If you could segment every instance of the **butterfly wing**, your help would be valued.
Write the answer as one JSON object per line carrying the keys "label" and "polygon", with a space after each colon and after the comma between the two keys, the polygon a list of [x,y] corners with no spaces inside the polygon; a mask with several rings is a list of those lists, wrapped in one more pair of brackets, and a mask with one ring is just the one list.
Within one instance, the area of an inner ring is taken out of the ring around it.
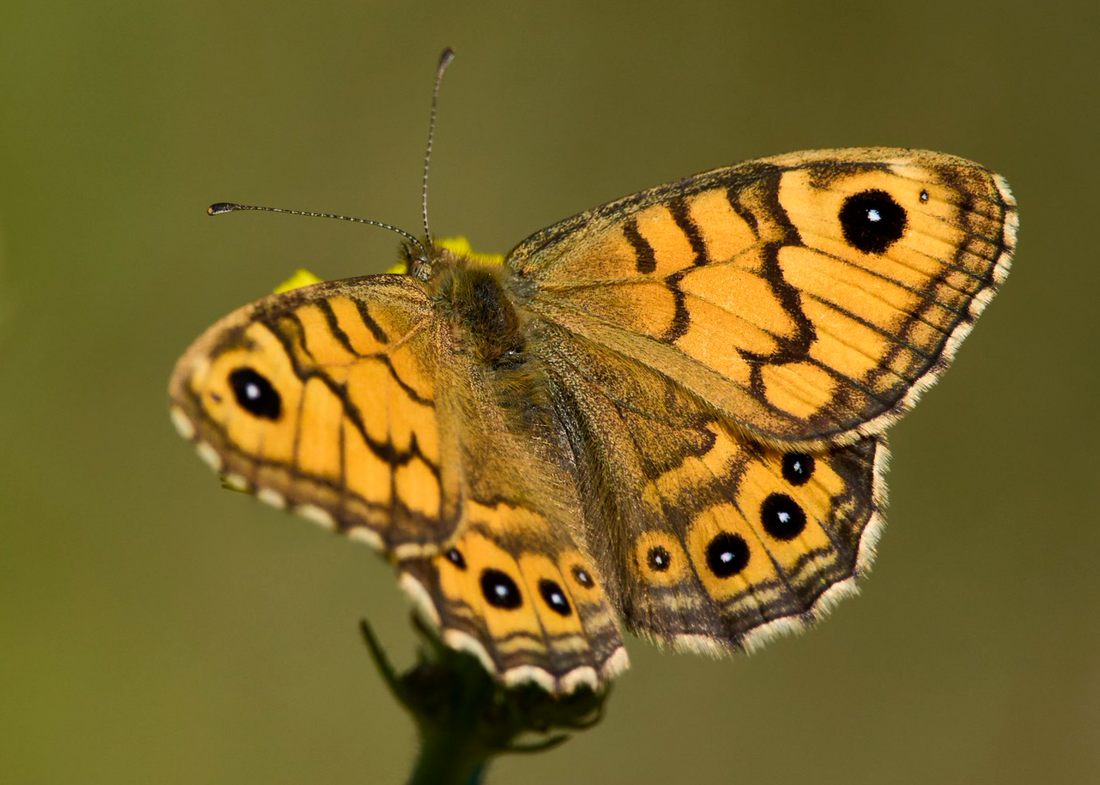
{"label": "butterfly wing", "polygon": [[542,231],[515,248],[506,261],[514,279],[481,270],[464,278],[473,297],[455,320],[419,283],[405,276],[376,276],[304,288],[245,307],[211,328],[182,358],[170,382],[174,421],[230,484],[371,543],[393,558],[406,586],[450,645],[469,650],[506,682],[535,681],[554,693],[600,683],[627,665],[615,617],[647,636],[692,649],[750,648],[762,635],[812,620],[866,568],[879,526],[885,446],[877,434],[934,379],[1006,274],[1015,231],[1015,208],[1004,181],[975,164],[934,153],[870,149],[793,154],[719,170],[621,200]]}
{"label": "butterfly wing", "polygon": [[200,454],[235,487],[254,493],[263,500],[299,513],[390,552],[411,554],[436,547],[453,535],[460,518],[461,479],[449,457],[457,449],[447,377],[438,367],[439,345],[446,338],[423,290],[405,276],[388,275],[319,284],[268,297],[237,311],[212,326],[181,358],[170,381],[171,414],[181,432],[196,443]]}
{"label": "butterfly wing", "polygon": [[482,363],[460,353],[448,364],[458,378],[453,386],[461,400],[459,463],[463,475],[462,521],[458,538],[442,553],[399,562],[402,586],[419,601],[426,617],[438,627],[441,638],[452,647],[469,651],[508,685],[531,680],[553,693],[567,693],[582,685],[596,687],[628,665],[615,614],[604,590],[601,572],[592,562],[584,545],[583,510],[566,456],[568,446],[554,418],[543,376],[528,362],[517,365]]}
{"label": "butterfly wing", "polygon": [[550,328],[537,349],[547,362],[555,392],[555,408],[569,436],[586,505],[587,541],[630,630],[680,648],[715,651],[749,649],[776,632],[804,626],[855,586],[856,577],[869,566],[880,525],[886,448],[879,437],[866,437],[848,446],[803,452],[781,452],[749,440],[728,418],[655,371],[581,339]]}
{"label": "butterfly wing", "polygon": [[1006,276],[1015,238],[1016,208],[1004,179],[969,161],[937,153],[883,148],[795,153],[717,170],[619,200],[548,228],[516,246],[505,262],[526,281],[527,311],[653,369],[710,403],[758,442],[817,449],[879,432],[915,402],[916,396],[939,376],[975,319]]}
{"label": "butterfly wing", "polygon": [[450,549],[438,555],[401,562],[401,582],[448,645],[474,654],[488,670],[509,685],[530,681],[555,694],[568,693],[583,685],[596,688],[627,667],[627,657],[619,632],[617,616],[602,587],[600,574],[560,520],[501,498],[493,505],[471,503],[463,533]]}
{"label": "butterfly wing", "polygon": [[369,542],[395,558],[402,583],[449,645],[472,652],[507,684],[533,680],[556,694],[599,684],[627,665],[616,617],[600,585],[599,573],[578,543],[580,504],[538,383],[526,370],[503,376],[469,360],[421,286],[407,276],[385,275],[320,284],[263,299],[215,324],[181,358],[170,384],[174,420],[229,483],[279,507],[288,507],[352,537]]}

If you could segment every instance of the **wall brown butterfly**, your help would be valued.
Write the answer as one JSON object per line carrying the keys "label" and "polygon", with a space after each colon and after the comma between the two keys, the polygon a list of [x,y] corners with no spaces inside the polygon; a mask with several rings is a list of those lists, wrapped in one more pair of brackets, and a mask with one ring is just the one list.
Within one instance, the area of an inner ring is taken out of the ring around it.
{"label": "wall brown butterfly", "polygon": [[751,649],[775,633],[805,626],[851,590],[870,562],[881,525],[886,448],[882,433],[936,380],[1008,272],[1018,220],[1006,181],[978,165],[950,155],[904,149],[866,148],[793,153],[718,169],[599,206],[534,234],[496,263],[424,238],[404,247],[409,272],[319,283],[261,299],[218,321],[182,356],[170,381],[171,415],[179,430],[230,484],[377,548],[396,566],[401,582],[448,645],[472,652],[507,685],[530,680],[558,694],[603,683],[628,665],[619,627],[682,650],[721,652]]}

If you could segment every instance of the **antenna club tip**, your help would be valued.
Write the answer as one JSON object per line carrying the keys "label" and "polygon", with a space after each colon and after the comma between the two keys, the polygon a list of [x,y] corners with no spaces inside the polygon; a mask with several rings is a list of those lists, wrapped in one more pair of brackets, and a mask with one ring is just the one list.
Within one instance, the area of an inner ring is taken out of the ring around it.
{"label": "antenna club tip", "polygon": [[446,67],[454,58],[457,54],[455,49],[452,47],[446,47],[441,54],[439,62],[440,68]]}
{"label": "antenna club tip", "polygon": [[214,203],[207,208],[206,213],[211,216],[234,211],[236,205],[229,203]]}

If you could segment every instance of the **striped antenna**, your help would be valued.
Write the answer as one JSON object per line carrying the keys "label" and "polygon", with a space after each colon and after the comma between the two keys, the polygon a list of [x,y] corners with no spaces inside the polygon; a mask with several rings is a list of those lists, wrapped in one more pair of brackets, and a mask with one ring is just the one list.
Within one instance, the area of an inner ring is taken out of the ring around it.
{"label": "striped antenna", "polygon": [[431,238],[428,219],[427,199],[429,167],[433,144],[436,121],[438,99],[441,83],[444,73],[456,54],[453,48],[447,47],[442,53],[438,65],[432,93],[428,139],[426,149],[422,185],[422,211],[425,235],[430,244]]}
{"label": "striped antenna", "polygon": [[391,231],[403,237],[419,248],[420,256],[410,262],[410,272],[421,280],[427,280],[431,273],[431,258],[425,243],[431,244],[431,236],[428,222],[427,201],[428,173],[434,138],[439,92],[442,79],[448,66],[455,56],[455,50],[449,47],[442,52],[438,65],[432,94],[430,120],[422,183],[422,211],[425,234],[425,242],[410,233],[384,222],[342,215],[284,208],[223,202],[210,205],[207,210],[209,216],[241,211],[257,211],[290,214],[311,217],[327,218],[380,227]]}
{"label": "striped antenna", "polygon": [[425,259],[429,255],[423,243],[412,234],[387,223],[355,217],[318,212],[297,210],[284,208],[223,202],[210,205],[207,209],[208,215],[216,215],[240,211],[258,211],[289,214],[313,217],[327,218],[381,227],[396,233],[418,246]]}

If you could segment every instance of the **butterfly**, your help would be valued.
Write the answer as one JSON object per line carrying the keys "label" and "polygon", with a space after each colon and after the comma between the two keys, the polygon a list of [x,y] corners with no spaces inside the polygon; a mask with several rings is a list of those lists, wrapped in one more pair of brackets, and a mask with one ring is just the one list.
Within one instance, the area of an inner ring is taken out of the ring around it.
{"label": "butterfly", "polygon": [[1017,226],[1017,209],[1005,180],[977,164],[950,155],[905,149],[865,148],[792,153],[718,169],[616,200],[541,230],[495,261],[428,238],[404,246],[407,272],[320,283],[267,297],[232,313],[208,329],[179,360],[170,382],[171,416],[180,432],[229,484],[377,548],[394,566],[402,585],[447,645],[473,654],[506,685],[532,681],[556,695],[601,686],[628,666],[620,628],[676,649],[713,653],[751,650],[776,634],[805,627],[851,590],[870,564],[882,524],[887,447],[882,433],[937,379],[1008,272]]}

